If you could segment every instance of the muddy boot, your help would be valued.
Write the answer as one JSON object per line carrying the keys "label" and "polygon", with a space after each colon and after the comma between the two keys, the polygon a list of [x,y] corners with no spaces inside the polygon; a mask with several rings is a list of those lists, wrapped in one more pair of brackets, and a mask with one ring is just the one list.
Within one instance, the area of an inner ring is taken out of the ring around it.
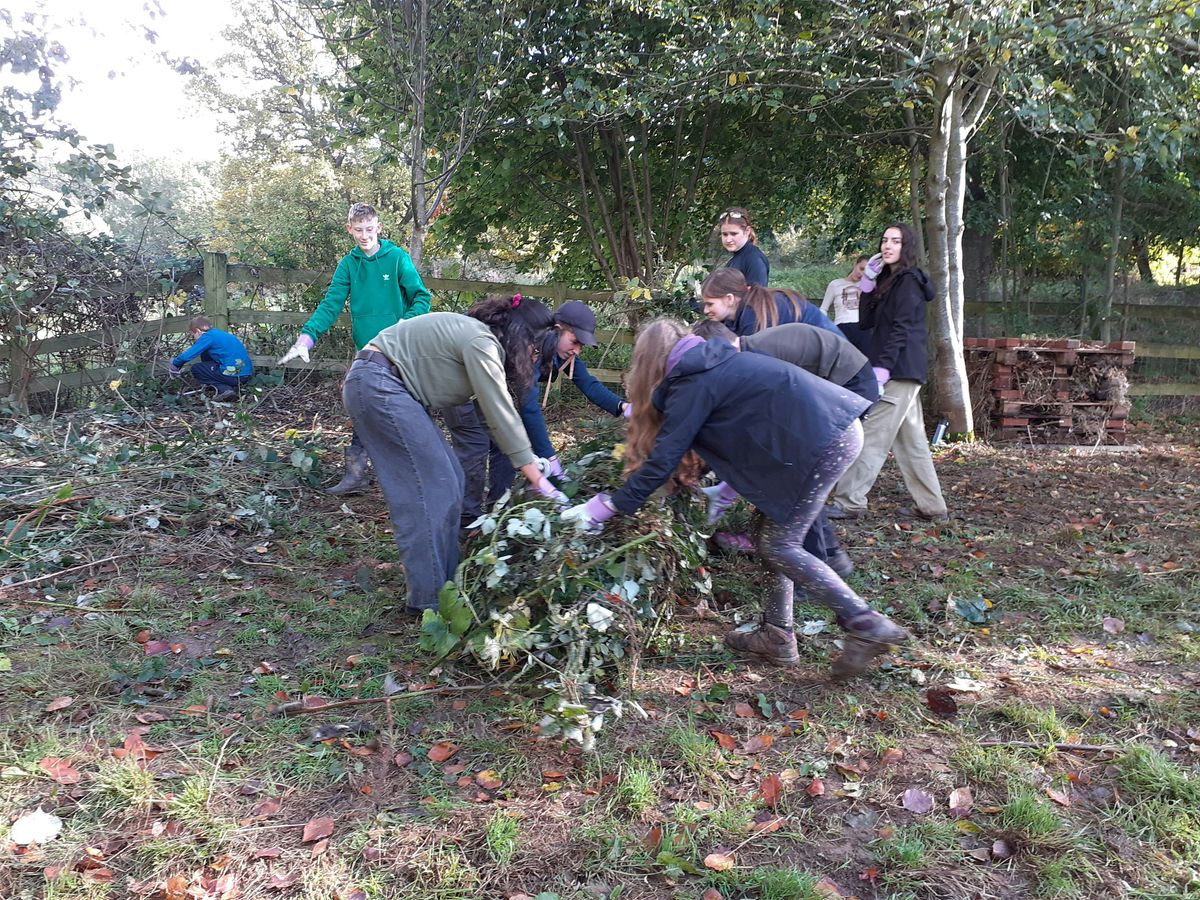
{"label": "muddy boot", "polygon": [[799,657],[795,637],[793,632],[765,622],[761,622],[752,628],[743,627],[728,633],[724,639],[725,644],[735,651],[775,665],[790,667],[798,665]]}
{"label": "muddy boot", "polygon": [[876,657],[886,652],[891,645],[906,642],[911,638],[908,632],[881,614],[872,611],[855,616],[843,626],[845,631],[843,653],[832,663],[831,670],[834,678],[849,678],[861,674]]}
{"label": "muddy boot", "polygon": [[825,559],[826,564],[840,577],[843,579],[847,578],[854,570],[854,564],[844,549],[839,548]]}
{"label": "muddy boot", "polygon": [[346,471],[339,483],[327,489],[326,493],[333,495],[345,495],[362,493],[369,485],[369,457],[364,447],[352,445],[345,450]]}

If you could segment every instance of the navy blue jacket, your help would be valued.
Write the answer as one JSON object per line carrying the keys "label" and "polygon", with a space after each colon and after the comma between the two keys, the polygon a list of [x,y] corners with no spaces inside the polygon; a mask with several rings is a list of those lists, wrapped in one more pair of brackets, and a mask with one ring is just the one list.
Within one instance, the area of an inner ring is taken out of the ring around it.
{"label": "navy blue jacket", "polygon": [[[530,440],[534,455],[546,458],[557,454],[551,442],[541,406],[541,383],[552,381],[558,377],[564,364],[557,356],[553,349],[547,348],[550,357],[542,356],[535,369],[536,378],[518,411]],[[589,371],[581,359],[575,358],[572,381],[590,402],[614,416],[621,414],[621,398],[606,387]],[[557,342],[557,331],[552,338]]]}
{"label": "navy blue jacket", "polygon": [[786,362],[755,353],[740,353],[725,340],[715,338],[686,351],[652,396],[653,403],[665,416],[650,456],[611,498],[616,509],[627,514],[636,511],[658,487],[665,483],[688,450],[694,448],[719,477],[775,522],[786,522],[811,486],[808,482],[820,454],[871,405],[860,397]]}
{"label": "navy blue jacket", "polygon": [[735,252],[725,266],[742,272],[748,285],[767,287],[770,267],[767,257],[755,244],[748,240],[736,253]]}
{"label": "navy blue jacket", "polygon": [[[871,365],[889,370],[893,380],[908,380],[924,384],[928,368],[928,339],[925,308],[935,295],[934,287],[926,273],[917,267],[901,272],[883,297],[878,290],[862,294],[860,301],[860,326],[873,329],[868,340],[866,352]],[[876,284],[887,278],[886,266]]]}
{"label": "navy blue jacket", "polygon": [[[814,304],[803,299],[798,300],[801,316],[797,318],[792,303],[784,293],[776,291],[773,293],[777,309],[778,325],[798,322],[832,331],[840,337],[845,337],[830,318]],[[732,319],[723,323],[739,337],[756,333],[759,329],[756,315],[748,304],[742,303]]]}

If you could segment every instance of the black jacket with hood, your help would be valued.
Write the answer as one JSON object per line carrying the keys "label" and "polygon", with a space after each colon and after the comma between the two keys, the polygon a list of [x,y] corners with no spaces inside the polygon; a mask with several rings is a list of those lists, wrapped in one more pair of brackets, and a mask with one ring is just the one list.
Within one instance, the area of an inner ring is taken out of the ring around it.
{"label": "black jacket with hood", "polygon": [[[862,328],[873,329],[868,340],[867,355],[871,365],[889,370],[891,380],[909,380],[925,384],[928,367],[928,338],[926,322],[926,306],[935,296],[934,288],[927,274],[919,268],[911,268],[899,273],[884,296],[877,290],[860,295],[860,324]],[[876,284],[883,282],[887,278],[886,266]]]}
{"label": "black jacket with hood", "polygon": [[619,512],[634,513],[669,477],[689,449],[695,449],[716,474],[773,521],[786,522],[801,499],[820,454],[871,405],[864,399],[795,366],[761,354],[737,352],[726,340],[715,338],[686,351],[653,394],[652,403],[665,415],[653,448],[645,462],[610,499]]}

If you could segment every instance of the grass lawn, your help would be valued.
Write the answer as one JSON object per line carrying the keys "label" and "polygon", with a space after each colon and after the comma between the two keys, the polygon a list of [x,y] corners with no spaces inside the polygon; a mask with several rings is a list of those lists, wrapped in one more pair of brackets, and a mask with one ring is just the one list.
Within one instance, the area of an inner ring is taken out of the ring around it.
{"label": "grass lawn", "polygon": [[[623,685],[647,713],[607,723],[593,754],[537,738],[542,709],[536,683],[486,680],[475,670],[436,665],[416,647],[416,627],[394,614],[404,584],[380,495],[331,499],[316,484],[333,473],[348,434],[330,385],[317,389],[285,386],[238,405],[112,406],[0,427],[5,529],[0,565],[0,896],[18,898],[594,898],[1173,897],[1200,894],[1200,568],[1200,430],[1187,420],[1143,419],[1129,434],[1140,451],[1096,454],[975,446],[942,449],[936,461],[955,519],[939,527],[897,521],[893,511],[907,499],[893,468],[884,469],[869,516],[845,529],[857,590],[914,632],[916,639],[867,676],[842,685],[826,678],[837,630],[820,607],[799,610],[801,667],[786,671],[741,663],[719,641],[733,623],[754,618],[769,581],[752,558],[710,557],[714,591],[707,604],[683,605],[648,634],[636,683]],[[391,701],[283,717],[279,705],[306,697],[335,701],[383,696],[385,682],[408,687]],[[37,808],[62,820],[62,833],[42,844],[16,845],[9,828]],[[551,416],[566,444],[583,410],[571,404]]]}

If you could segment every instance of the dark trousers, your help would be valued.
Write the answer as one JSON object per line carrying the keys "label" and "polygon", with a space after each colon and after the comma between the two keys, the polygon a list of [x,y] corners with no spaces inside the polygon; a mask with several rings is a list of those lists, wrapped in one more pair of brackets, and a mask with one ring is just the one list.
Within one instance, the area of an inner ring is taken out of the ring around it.
{"label": "dark trousers", "polygon": [[492,441],[483,416],[475,401],[442,410],[442,417],[450,434],[454,453],[464,473],[465,487],[462,509],[462,527],[468,526],[487,510],[512,486],[516,471],[507,457]]}
{"label": "dark trousers", "polygon": [[229,388],[239,392],[250,379],[251,375],[233,376],[224,374],[221,370],[221,366],[215,362],[201,361],[194,361],[191,367],[191,372],[196,381],[203,385],[210,386],[220,389]]}
{"label": "dark trousers", "polygon": [[867,346],[872,333],[872,329],[865,329],[856,323],[844,323],[836,326],[843,334],[856,348],[869,357]]}
{"label": "dark trousers", "polygon": [[437,608],[439,589],[454,577],[459,558],[458,533],[464,487],[463,471],[433,418],[409,392],[394,370],[365,360],[356,360],[347,374],[343,387],[343,401],[352,419],[355,434],[366,448],[388,506],[399,556],[405,570],[408,591],[407,606],[411,609]]}

